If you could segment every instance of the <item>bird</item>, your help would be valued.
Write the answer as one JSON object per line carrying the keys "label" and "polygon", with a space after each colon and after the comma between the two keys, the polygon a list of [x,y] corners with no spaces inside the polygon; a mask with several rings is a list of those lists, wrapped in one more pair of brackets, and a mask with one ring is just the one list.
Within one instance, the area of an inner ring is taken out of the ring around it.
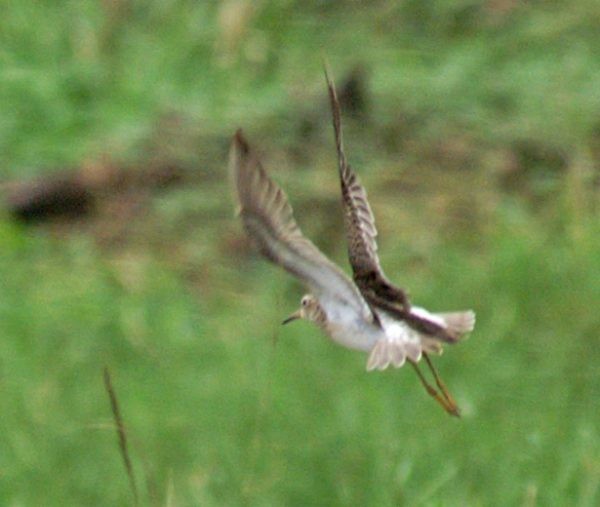
{"label": "bird", "polygon": [[[242,130],[238,129],[233,137],[229,154],[229,171],[237,204],[237,211],[246,232],[263,256],[296,277],[310,292],[301,298],[299,309],[284,320],[283,325],[298,319],[305,319],[314,323],[332,340],[342,346],[367,353],[366,371],[383,370],[389,367],[399,368],[410,363],[427,392],[451,415],[459,417],[461,410],[441,379],[428,354],[441,354],[444,345],[457,343],[475,327],[475,314],[472,310],[437,313],[412,305],[406,291],[390,283],[379,262],[375,222],[365,189],[346,159],[343,145],[340,108],[334,84],[326,67],[325,72],[332,115],[349,260],[353,275],[352,279],[303,234],[294,217],[293,210],[286,194],[270,177],[262,165],[256,153],[250,146]],[[437,389],[427,381],[417,364],[425,360],[433,375]]]}

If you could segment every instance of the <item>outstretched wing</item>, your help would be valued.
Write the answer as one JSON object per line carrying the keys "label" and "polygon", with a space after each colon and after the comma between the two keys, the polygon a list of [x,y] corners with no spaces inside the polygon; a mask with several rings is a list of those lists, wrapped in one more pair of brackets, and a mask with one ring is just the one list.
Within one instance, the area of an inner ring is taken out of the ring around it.
{"label": "outstretched wing", "polygon": [[303,235],[294,218],[292,208],[283,190],[270,179],[257,158],[251,150],[240,129],[236,132],[231,145],[229,165],[235,191],[239,205],[239,213],[247,233],[254,241],[263,255],[301,280],[318,297],[337,301],[350,306],[366,318],[372,318],[371,311],[353,282],[308,239]]}
{"label": "outstretched wing", "polygon": [[374,217],[368,202],[366,191],[347,161],[344,153],[341,126],[341,117],[340,108],[335,87],[326,69],[325,70],[332,113],[336,145],[338,157],[338,164],[348,245],[348,253],[355,280],[363,295],[372,304],[377,304],[377,299],[383,298],[397,302],[408,308],[409,304],[407,295],[403,290],[392,285],[384,274],[379,262],[376,239],[377,233]]}
{"label": "outstretched wing", "polygon": [[373,215],[367,199],[366,191],[349,165],[344,154],[341,127],[341,120],[340,107],[334,85],[326,70],[328,89],[332,112],[339,171],[347,235],[349,260],[355,275],[363,275],[370,272],[380,272],[381,269],[377,253],[377,245],[376,240],[377,232]]}

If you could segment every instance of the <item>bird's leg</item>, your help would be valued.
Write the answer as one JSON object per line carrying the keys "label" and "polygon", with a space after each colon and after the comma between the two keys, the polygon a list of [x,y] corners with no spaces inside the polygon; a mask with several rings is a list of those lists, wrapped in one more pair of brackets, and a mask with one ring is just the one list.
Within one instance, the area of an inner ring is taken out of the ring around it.
{"label": "bird's leg", "polygon": [[429,395],[433,397],[442,407],[449,414],[454,416],[459,417],[459,413],[457,408],[455,404],[453,405],[444,397],[440,395],[436,389],[428,383],[418,366],[416,362],[409,360],[423,386]]}
{"label": "bird's leg", "polygon": [[437,386],[441,392],[448,404],[452,411],[452,415],[460,416],[460,411],[455,400],[449,392],[445,385],[442,381],[437,371],[427,353],[423,352],[423,356],[426,362],[434,377]]}

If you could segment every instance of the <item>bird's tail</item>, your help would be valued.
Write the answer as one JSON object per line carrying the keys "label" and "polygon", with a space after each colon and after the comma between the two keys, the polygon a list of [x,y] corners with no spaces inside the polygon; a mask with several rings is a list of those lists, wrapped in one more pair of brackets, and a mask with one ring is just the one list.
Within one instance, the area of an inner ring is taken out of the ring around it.
{"label": "bird's tail", "polygon": [[444,341],[452,343],[458,341],[466,334],[473,330],[475,323],[475,313],[470,310],[467,311],[428,314],[431,322],[435,317],[436,325],[447,334],[448,339],[442,341],[438,336],[413,330],[409,331],[418,340],[409,340],[379,339],[371,351],[367,363],[367,370],[385,370],[388,366],[401,367],[408,360],[414,364],[418,363],[421,358],[422,353],[435,354],[442,354]]}
{"label": "bird's tail", "polygon": [[402,367],[405,363],[407,359],[413,362],[417,362],[421,359],[422,349],[420,345],[416,342],[397,340],[389,340],[384,338],[379,340],[370,352],[367,363],[367,371],[378,370],[385,370],[388,366],[392,366],[396,368]]}
{"label": "bird's tail", "polygon": [[463,336],[473,330],[475,323],[475,313],[471,310],[466,311],[443,313],[436,313],[435,315],[443,320],[446,326],[446,330],[454,339],[456,341],[460,340]]}

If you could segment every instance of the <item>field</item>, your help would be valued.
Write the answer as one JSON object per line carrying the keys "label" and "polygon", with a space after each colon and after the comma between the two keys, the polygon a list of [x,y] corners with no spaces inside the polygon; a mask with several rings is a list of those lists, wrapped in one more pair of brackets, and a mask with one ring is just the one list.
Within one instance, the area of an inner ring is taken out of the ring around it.
{"label": "field", "polygon": [[[103,367],[110,370],[126,431],[141,506],[573,505],[592,507],[600,504],[600,6],[595,0],[520,3],[507,0],[429,2],[270,2],[100,1],[6,3],[0,23],[0,459],[0,505],[128,505],[134,502],[103,380]],[[307,321],[281,327],[281,320],[297,308],[304,290],[296,280],[258,256],[235,217],[227,171],[227,149],[233,132],[242,126],[273,178],[286,188],[302,230],[348,272],[333,138],[323,73],[324,57],[349,97],[343,104],[347,155],[366,186],[377,221],[381,261],[389,277],[409,290],[413,301],[436,312],[472,308],[477,312],[477,327],[468,339],[434,360],[462,410],[462,419],[450,418],[428,397],[410,368],[366,374],[364,355],[335,346]],[[9,196],[15,182],[78,171],[92,178],[109,168],[125,172],[131,181],[94,190],[94,206],[87,214],[33,222],[15,219]],[[176,167],[180,177],[170,184],[150,184],[145,170]]]}

